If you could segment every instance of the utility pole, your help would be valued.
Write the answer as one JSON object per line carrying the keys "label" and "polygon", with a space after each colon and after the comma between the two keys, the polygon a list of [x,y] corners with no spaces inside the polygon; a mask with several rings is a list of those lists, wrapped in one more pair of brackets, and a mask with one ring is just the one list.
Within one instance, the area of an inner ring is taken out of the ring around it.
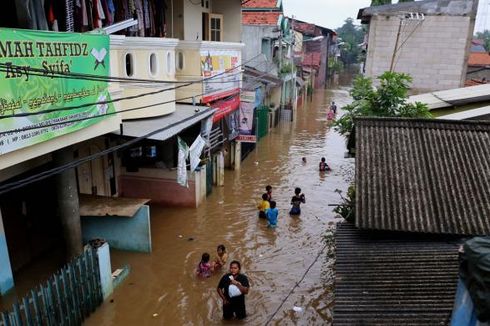
{"label": "utility pole", "polygon": [[393,52],[391,60],[390,68],[390,72],[393,72],[394,67],[394,63],[398,46],[399,39],[400,37],[403,20],[404,19],[400,18],[399,26],[398,28],[397,35]]}
{"label": "utility pole", "polygon": [[[60,218],[62,228],[63,236],[65,240],[66,248],[66,256],[68,260],[79,255],[82,251],[82,243],[81,226],[79,208],[79,202],[77,184],[76,180],[75,169],[71,168],[61,173],[56,176],[56,188],[58,204],[58,214]],[[53,161],[58,166],[73,162],[73,151],[71,146],[59,150],[53,153]]]}

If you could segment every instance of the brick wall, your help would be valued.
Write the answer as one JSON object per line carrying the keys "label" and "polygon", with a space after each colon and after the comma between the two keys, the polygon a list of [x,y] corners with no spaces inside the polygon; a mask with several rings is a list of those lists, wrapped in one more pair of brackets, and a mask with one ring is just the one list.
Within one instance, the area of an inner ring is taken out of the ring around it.
{"label": "brick wall", "polygon": [[[466,72],[466,65],[472,32],[474,27],[474,20],[469,17],[457,16],[426,16],[424,21],[418,24],[414,21],[402,26],[398,46],[402,48],[396,53],[394,71],[407,73],[411,75],[413,79],[412,88],[414,92],[424,92],[462,87],[464,83]],[[366,75],[372,77],[378,76],[389,69],[395,45],[399,22],[398,17],[373,16],[370,23],[368,51],[366,65]]]}

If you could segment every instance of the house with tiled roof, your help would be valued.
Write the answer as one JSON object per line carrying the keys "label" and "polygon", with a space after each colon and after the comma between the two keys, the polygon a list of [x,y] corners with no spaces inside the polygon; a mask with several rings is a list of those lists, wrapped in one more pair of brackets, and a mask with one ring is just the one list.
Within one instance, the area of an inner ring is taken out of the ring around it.
{"label": "house with tiled roof", "polygon": [[292,23],[292,27],[295,32],[301,34],[301,40],[296,46],[294,56],[300,60],[295,60],[296,65],[302,70],[304,68],[314,73],[312,86],[316,88],[324,87],[328,74],[329,47],[333,44],[333,40],[335,36],[335,32],[328,28],[295,19],[291,19]]}
{"label": "house with tiled roof", "polygon": [[480,84],[485,83],[490,80],[490,54],[487,52],[470,52],[468,60],[467,70],[465,86],[473,84]]}
{"label": "house with tiled roof", "polygon": [[[293,67],[291,53],[293,44],[288,21],[283,14],[282,0],[244,0],[242,4],[242,42],[246,44],[243,53],[243,60],[250,61],[245,68],[245,79],[253,78],[253,82],[245,83],[249,87],[256,88],[261,87],[264,98],[262,105],[266,105],[273,111],[279,108],[293,109],[296,104],[296,95],[295,72],[288,67]],[[269,81],[278,78],[282,79],[282,83],[270,83]],[[257,76],[257,72],[261,72],[262,76]],[[246,76],[254,72],[254,76]],[[255,91],[255,89],[248,90]]]}

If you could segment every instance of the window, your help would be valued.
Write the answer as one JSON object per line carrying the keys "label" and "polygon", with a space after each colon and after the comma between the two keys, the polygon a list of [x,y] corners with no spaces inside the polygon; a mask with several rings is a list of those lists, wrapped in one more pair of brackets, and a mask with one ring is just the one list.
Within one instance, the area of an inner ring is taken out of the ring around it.
{"label": "window", "polygon": [[177,54],[177,59],[176,68],[179,70],[183,70],[184,66],[184,55],[183,53],[179,51]]}
{"label": "window", "polygon": [[172,72],[172,56],[170,52],[167,52],[166,59],[166,70],[167,74],[171,74]]}
{"label": "window", "polygon": [[150,74],[151,76],[155,76],[158,72],[158,66],[157,57],[155,53],[151,53],[149,58],[149,62]]}
{"label": "window", "polygon": [[223,15],[214,14],[210,14],[209,17],[209,27],[210,27],[209,31],[210,40],[213,41],[222,41],[223,21]]}
{"label": "window", "polygon": [[131,53],[127,53],[125,56],[125,62],[126,72],[126,76],[129,77],[133,76],[134,70],[133,61],[133,57]]}

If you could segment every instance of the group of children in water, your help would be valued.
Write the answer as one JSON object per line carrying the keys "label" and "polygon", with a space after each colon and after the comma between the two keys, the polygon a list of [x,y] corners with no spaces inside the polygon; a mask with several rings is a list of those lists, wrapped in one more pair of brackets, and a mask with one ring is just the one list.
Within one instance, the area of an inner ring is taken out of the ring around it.
{"label": "group of children in water", "polygon": [[[266,193],[262,194],[262,199],[258,205],[258,217],[261,218],[267,219],[268,223],[268,227],[273,228],[277,227],[278,211],[276,206],[276,202],[272,200],[272,186],[268,185],[266,187]],[[301,192],[301,188],[297,187],[294,191],[294,195],[291,199],[291,203],[292,207],[289,213],[291,215],[301,215],[301,204],[304,204],[306,202],[305,195]],[[319,163],[319,171],[322,172],[331,171],[331,169],[327,163],[325,157],[322,157]],[[306,162],[306,158],[305,157],[301,158],[304,165]]]}
{"label": "group of children in water", "polygon": [[217,248],[217,255],[213,261],[210,261],[210,255],[206,252],[202,254],[202,258],[198,265],[196,272],[197,275],[204,278],[210,277],[213,272],[219,270],[226,265],[227,260],[228,256],[226,252],[226,249],[224,245],[220,244]]}

